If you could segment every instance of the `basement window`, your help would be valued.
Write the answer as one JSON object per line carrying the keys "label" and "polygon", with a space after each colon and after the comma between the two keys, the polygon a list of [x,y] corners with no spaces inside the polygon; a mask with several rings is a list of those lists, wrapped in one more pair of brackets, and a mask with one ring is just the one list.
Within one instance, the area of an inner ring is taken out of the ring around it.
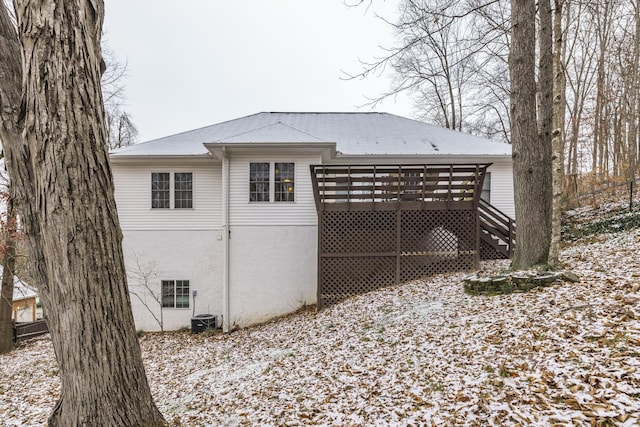
{"label": "basement window", "polygon": [[189,308],[189,280],[161,280],[162,302],[162,308]]}

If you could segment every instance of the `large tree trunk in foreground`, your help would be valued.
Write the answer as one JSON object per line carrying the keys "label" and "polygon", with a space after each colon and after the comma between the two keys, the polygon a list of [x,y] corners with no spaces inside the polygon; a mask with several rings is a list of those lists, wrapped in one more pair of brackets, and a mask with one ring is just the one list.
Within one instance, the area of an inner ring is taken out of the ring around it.
{"label": "large tree trunk in foreground", "polygon": [[16,258],[16,220],[13,207],[13,201],[9,198],[7,205],[7,214],[5,230],[4,231],[5,235],[2,262],[3,269],[0,299],[0,354],[6,353],[12,350],[14,346],[13,336],[12,308],[14,285],[14,277]]}
{"label": "large tree trunk in foreground", "polygon": [[550,147],[545,147],[539,141],[536,117],[535,48],[535,0],[512,0],[511,17],[512,30],[509,63],[511,86],[510,102],[511,118],[511,138],[512,142],[515,203],[515,210],[518,232],[512,267],[519,269],[547,262],[551,233],[550,226],[551,204],[551,180]]}
{"label": "large tree trunk in foreground", "polygon": [[[145,375],[131,311],[121,246],[121,235],[113,194],[112,178],[106,151],[106,133],[100,85],[101,67],[100,39],[103,16],[103,2],[98,0],[71,0],[61,2],[14,0],[24,61],[21,68],[0,80],[1,126],[10,176],[34,265],[33,274],[45,310],[61,378],[61,396],[49,420],[51,426],[85,425],[100,426],[162,425],[164,421],[153,401]],[[18,43],[2,28],[0,46]],[[24,72],[21,100],[15,100],[15,84],[20,88],[20,72]],[[0,63],[16,59],[1,57]]]}

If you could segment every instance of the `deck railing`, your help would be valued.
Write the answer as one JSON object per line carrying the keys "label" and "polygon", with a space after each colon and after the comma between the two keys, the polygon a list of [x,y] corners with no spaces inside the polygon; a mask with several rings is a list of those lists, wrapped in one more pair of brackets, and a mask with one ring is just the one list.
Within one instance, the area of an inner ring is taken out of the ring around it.
{"label": "deck railing", "polygon": [[423,164],[416,165],[312,165],[311,170],[317,209],[339,210],[343,208],[330,204],[351,203],[380,204],[399,203],[408,203],[429,204],[430,209],[451,208],[451,204],[460,202],[475,203],[476,195],[480,194],[485,173],[489,164],[453,164],[433,165]]}

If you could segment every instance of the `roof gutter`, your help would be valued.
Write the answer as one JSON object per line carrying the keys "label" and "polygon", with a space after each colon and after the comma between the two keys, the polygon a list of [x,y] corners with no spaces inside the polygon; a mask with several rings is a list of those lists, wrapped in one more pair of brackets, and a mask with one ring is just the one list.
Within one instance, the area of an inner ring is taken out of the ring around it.
{"label": "roof gutter", "polygon": [[109,159],[111,163],[133,163],[142,161],[146,162],[150,160],[167,161],[173,161],[206,162],[210,163],[217,159],[209,153],[202,153],[204,154],[192,155],[177,155],[173,154],[169,155],[138,155],[116,154],[110,154]]}
{"label": "roof gutter", "polygon": [[342,164],[353,163],[364,164],[387,163],[409,163],[413,164],[422,163],[434,164],[443,163],[474,163],[491,161],[496,162],[511,161],[513,156],[509,153],[499,154],[438,154],[430,153],[428,154],[339,154],[327,162],[327,164]]}

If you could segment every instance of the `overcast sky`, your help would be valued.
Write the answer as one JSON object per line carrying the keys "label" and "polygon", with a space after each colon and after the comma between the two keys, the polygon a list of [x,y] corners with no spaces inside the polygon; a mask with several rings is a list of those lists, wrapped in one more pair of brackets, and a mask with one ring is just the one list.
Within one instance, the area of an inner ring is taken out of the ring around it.
{"label": "overcast sky", "polygon": [[[361,69],[358,59],[370,59],[382,54],[379,47],[393,44],[392,30],[374,14],[394,17],[398,0],[374,0],[371,8],[349,8],[340,0],[193,0],[184,2],[161,0],[106,0],[105,42],[119,61],[128,63],[128,76],[126,80],[127,111],[131,113],[140,133],[140,141],[152,139],[263,111],[371,111],[371,107],[358,107],[389,88],[389,76],[373,77],[356,81],[341,80],[344,71],[355,73]],[[411,104],[404,98],[387,100],[374,109],[411,117]]]}

